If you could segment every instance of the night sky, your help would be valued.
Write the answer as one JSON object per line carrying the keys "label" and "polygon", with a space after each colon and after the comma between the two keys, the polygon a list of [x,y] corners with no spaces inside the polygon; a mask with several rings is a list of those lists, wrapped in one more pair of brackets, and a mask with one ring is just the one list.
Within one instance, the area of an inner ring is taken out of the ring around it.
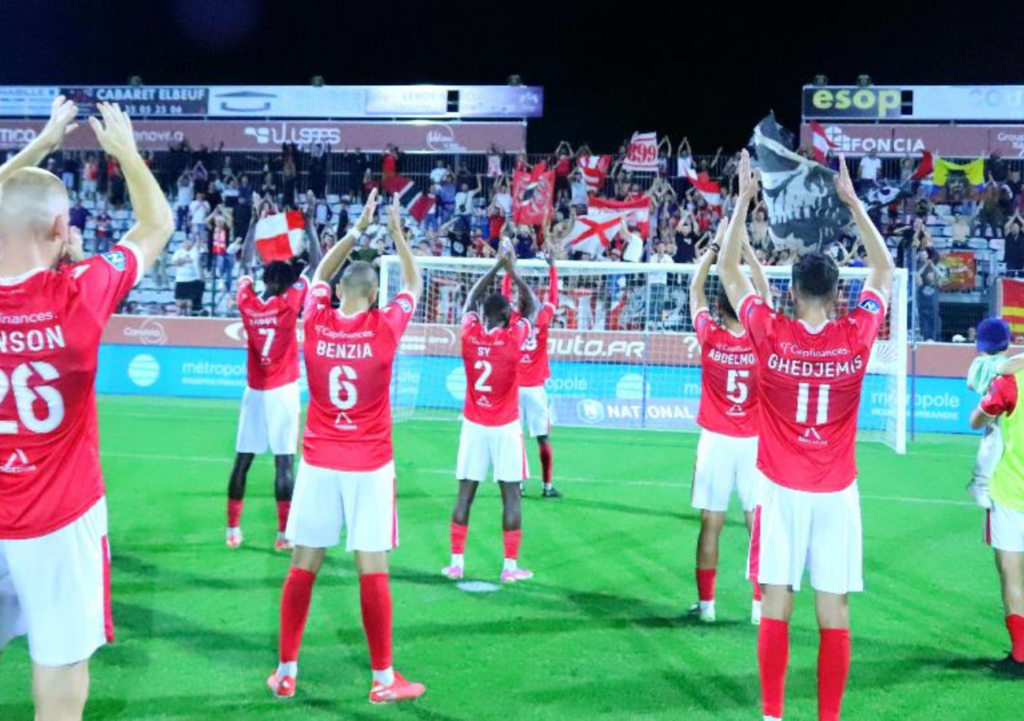
{"label": "night sky", "polygon": [[138,73],[147,84],[305,84],[317,73],[333,84],[445,83],[504,84],[512,72],[546,89],[545,118],[530,125],[530,151],[551,151],[559,140],[588,141],[595,150],[614,150],[633,130],[656,130],[676,143],[686,133],[698,154],[745,144],[754,123],[771,108],[790,128],[798,124],[800,87],[821,72],[835,84],[853,84],[860,73],[869,73],[877,84],[1024,84],[1024,2],[815,3],[808,8],[782,10],[786,3],[764,2],[765,17],[747,9],[752,3],[684,2],[652,4],[616,3],[622,16],[596,10],[598,3],[394,2],[273,2],[269,0],[21,1],[0,0],[0,84],[121,83]]}

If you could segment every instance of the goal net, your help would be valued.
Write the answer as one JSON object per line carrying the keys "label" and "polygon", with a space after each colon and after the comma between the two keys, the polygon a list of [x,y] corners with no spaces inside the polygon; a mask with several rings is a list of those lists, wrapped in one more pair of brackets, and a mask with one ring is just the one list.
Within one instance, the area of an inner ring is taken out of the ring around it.
{"label": "goal net", "polygon": [[[556,425],[694,431],[700,395],[700,349],[689,314],[689,283],[696,266],[559,261],[557,310],[548,341],[552,378],[546,383]],[[461,414],[466,384],[460,353],[460,313],[470,288],[495,262],[485,259],[417,258],[424,276],[424,295],[401,345],[392,380],[392,402],[395,419],[457,420]],[[899,453],[905,452],[907,405],[907,271],[897,270],[887,317],[872,351],[859,414],[859,439],[886,442]],[[869,271],[843,268],[835,313],[842,316],[854,309]],[[775,307],[791,314],[790,267],[765,267],[773,292]],[[545,261],[519,261],[517,268],[542,301],[549,297],[549,270]],[[398,258],[386,255],[381,262],[381,304],[396,296],[402,283]],[[712,306],[720,283],[713,273],[705,290]],[[501,273],[492,290],[499,292]]]}

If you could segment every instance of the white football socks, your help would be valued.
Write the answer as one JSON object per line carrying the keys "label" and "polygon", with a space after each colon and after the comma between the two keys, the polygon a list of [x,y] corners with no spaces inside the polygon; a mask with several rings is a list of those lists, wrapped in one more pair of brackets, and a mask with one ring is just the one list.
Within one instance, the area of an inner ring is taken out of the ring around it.
{"label": "white football socks", "polygon": [[518,570],[517,561],[516,559],[510,559],[506,558],[504,561],[503,571],[508,572],[513,572]]}
{"label": "white football socks", "polygon": [[388,667],[387,669],[379,671],[375,670],[372,670],[373,683],[378,684],[378,683],[384,686],[391,686],[394,682],[394,676],[393,667]]}
{"label": "white football socks", "polygon": [[464,567],[464,554],[452,554],[450,566],[462,568]]}
{"label": "white football socks", "polygon": [[279,679],[288,676],[293,678],[297,678],[297,661],[292,662],[280,662],[278,666],[277,675]]}

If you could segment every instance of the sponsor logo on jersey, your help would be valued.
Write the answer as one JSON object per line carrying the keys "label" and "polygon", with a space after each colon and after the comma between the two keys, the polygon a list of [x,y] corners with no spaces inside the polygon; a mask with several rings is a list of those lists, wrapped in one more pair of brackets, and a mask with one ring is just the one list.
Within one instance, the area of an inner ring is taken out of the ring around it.
{"label": "sponsor logo on jersey", "polygon": [[860,308],[874,314],[880,312],[882,307],[878,301],[872,298],[866,298],[857,306]]}
{"label": "sponsor logo on jersey", "polygon": [[293,284],[292,288],[296,290],[303,290],[305,287],[305,281],[301,280],[300,280]]}
{"label": "sponsor logo on jersey", "polygon": [[396,304],[400,307],[403,312],[407,314],[411,314],[413,310],[412,304],[405,298],[400,298],[396,299]]}
{"label": "sponsor logo on jersey", "polygon": [[732,417],[743,417],[747,415],[741,406],[737,404],[733,404],[730,409],[725,414]]}
{"label": "sponsor logo on jersey", "polygon": [[15,474],[27,473],[37,470],[36,466],[30,462],[28,457],[22,449],[16,449],[11,454],[2,467],[0,465],[0,472]]}
{"label": "sponsor logo on jersey", "polygon": [[815,427],[808,427],[798,439],[799,442],[810,445],[821,446],[828,446],[828,441],[822,438],[822,437]]}
{"label": "sponsor logo on jersey", "polygon": [[357,426],[345,412],[341,411],[336,417],[334,425],[340,430],[357,430]]}
{"label": "sponsor logo on jersey", "polygon": [[478,398],[477,403],[479,406],[486,407],[491,407],[492,404],[485,395]]}
{"label": "sponsor logo on jersey", "polygon": [[113,267],[117,272],[124,272],[126,265],[126,258],[124,252],[119,250],[112,250],[100,256]]}

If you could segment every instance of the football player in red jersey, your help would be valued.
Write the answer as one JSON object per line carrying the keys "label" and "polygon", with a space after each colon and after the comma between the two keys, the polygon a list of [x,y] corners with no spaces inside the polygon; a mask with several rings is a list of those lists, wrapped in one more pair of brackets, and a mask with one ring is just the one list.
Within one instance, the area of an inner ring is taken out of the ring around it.
{"label": "football player in red jersey", "polygon": [[758,177],[751,173],[750,155],[743,150],[739,169],[740,195],[718,261],[719,274],[728,295],[752,341],[759,368],[760,428],[757,465],[765,476],[755,514],[748,573],[762,584],[763,604],[758,647],[764,719],[782,718],[789,651],[788,625],[805,570],[815,591],[820,638],[818,665],[818,707],[820,720],[838,720],[850,662],[848,593],[862,591],[862,538],[855,449],[858,410],[873,343],[884,320],[894,273],[894,263],[882,237],[856,195],[844,158],[836,182],[839,199],[848,206],[866,250],[870,273],[855,310],[839,320],[829,320],[837,297],[839,272],[833,258],[815,251],[803,254],[792,267],[795,319],[774,311],[758,295],[740,267],[747,212],[758,193]]}
{"label": "football player in red jersey", "polygon": [[[559,498],[563,495],[553,486],[553,452],[550,439],[551,423],[551,413],[545,383],[551,376],[548,347],[548,333],[558,307],[558,276],[554,258],[550,248],[544,256],[549,265],[549,273],[547,299],[541,307],[533,324],[532,332],[523,345],[519,371],[519,391],[520,419],[524,433],[536,438],[542,467],[542,498]],[[502,293],[512,301],[512,275],[506,275],[502,283]],[[545,236],[550,237],[549,229]]]}
{"label": "football player in red jersey", "polygon": [[[719,539],[724,526],[732,492],[736,490],[746,517],[748,532],[752,525],[759,475],[756,464],[758,424],[758,368],[749,336],[744,330],[721,284],[716,299],[718,322],[712,317],[704,290],[711,266],[715,263],[726,228],[723,220],[710,247],[701,258],[691,281],[689,301],[692,320],[701,349],[701,395],[697,421],[702,429],[697,450],[691,497],[692,506],[701,511],[701,527],[697,542],[696,571],[698,602],[691,610],[705,623],[715,622],[715,583],[719,557]],[[761,266],[754,261],[751,265],[753,283],[759,295],[769,304],[771,291]],[[754,590],[751,615],[752,624],[760,624],[760,585],[752,578]],[[754,255],[748,241],[744,237],[744,256],[750,262]]]}
{"label": "football player in red jersey", "polygon": [[[226,542],[229,548],[237,548],[243,540],[240,522],[248,472],[256,454],[262,454],[270,450],[275,459],[275,493],[278,521],[275,549],[281,551],[291,549],[284,536],[294,485],[294,453],[297,445],[300,413],[300,393],[298,381],[300,375],[297,324],[308,290],[308,278],[320,263],[321,255],[315,220],[311,215],[316,210],[313,204],[306,212],[308,263],[296,258],[290,262],[274,261],[267,264],[263,271],[264,290],[257,294],[252,276],[243,276],[238,282],[237,305],[246,333],[248,350],[246,390],[243,395],[236,441],[236,460],[229,479]],[[243,254],[249,255],[254,244],[256,220],[254,216],[247,234]]]}
{"label": "football player in red jersey", "polygon": [[[501,578],[503,584],[531,579],[533,572],[517,567],[521,532],[521,508],[520,485],[527,476],[527,466],[519,415],[519,369],[522,347],[532,331],[531,319],[536,312],[537,301],[532,291],[516,271],[514,251],[506,241],[496,263],[473,287],[463,309],[462,334],[462,353],[467,385],[456,473],[459,489],[450,528],[452,562],[441,571],[448,579],[457,580],[464,576],[464,554],[470,511],[479,483],[485,481],[491,468],[502,495],[505,557]],[[488,293],[498,273],[503,267],[512,278],[519,298],[518,312],[514,312],[508,299],[500,292]]]}
{"label": "football player in red jersey", "polygon": [[298,654],[309,609],[313,585],[328,548],[339,545],[342,528],[347,528],[346,550],[354,553],[359,580],[362,617],[369,650],[372,679],[369,702],[383,704],[414,699],[426,692],[424,685],[407,681],[392,668],[392,603],[390,594],[388,553],[399,544],[390,396],[393,359],[422,291],[422,280],[413,254],[403,234],[397,194],[390,212],[389,229],[402,266],[403,289],[390,304],[373,309],[378,297],[377,273],[371,264],[357,260],[346,267],[336,288],[341,307],[332,309],[330,281],[338,273],[375,213],[377,191],[373,189],[355,229],[328,252],[318,268],[303,312],[304,352],[310,396],[301,461],[285,537],[294,544],[291,567],[284,585],[280,616],[279,665],[267,682],[276,697],[292,697],[296,689]]}
{"label": "football player in red jersey", "polygon": [[58,177],[34,166],[59,146],[78,112],[74,104],[58,96],[49,122],[31,144],[0,169],[0,236],[3,240],[0,274],[0,644],[27,634],[32,667],[36,719],[80,719],[88,696],[90,656],[113,637],[109,585],[110,572],[105,487],[100,466],[95,391],[98,348],[106,322],[133,287],[162,254],[174,228],[174,216],[163,193],[137,149],[130,120],[117,105],[98,104],[101,120],[89,118],[102,149],[120,163],[137,222],[109,252],[79,262],[59,263],[73,243],[69,228],[69,197]]}

